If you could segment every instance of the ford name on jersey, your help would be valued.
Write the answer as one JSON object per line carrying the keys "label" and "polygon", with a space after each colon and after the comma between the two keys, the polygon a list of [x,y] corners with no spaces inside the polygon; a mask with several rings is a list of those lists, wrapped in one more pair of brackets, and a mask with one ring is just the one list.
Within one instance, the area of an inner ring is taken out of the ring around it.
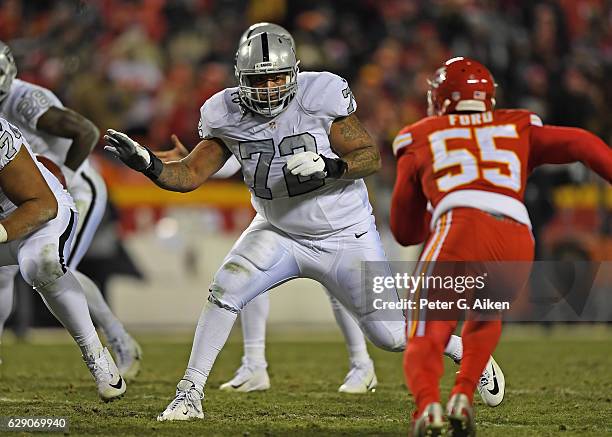
{"label": "ford name on jersey", "polygon": [[304,178],[292,175],[287,169],[286,162],[295,153],[309,151],[333,158],[338,158],[329,142],[330,127],[335,119],[347,116],[356,110],[356,103],[345,80],[329,72],[303,72],[298,74],[298,91],[286,109],[273,119],[244,111],[240,104],[237,88],[228,88],[218,93],[205,102],[201,109],[199,132],[201,138],[220,138],[240,163],[245,181],[251,192],[252,203],[255,210],[273,225],[290,234],[323,238],[338,231],[370,219],[371,209],[364,180],[323,180],[310,177]]}

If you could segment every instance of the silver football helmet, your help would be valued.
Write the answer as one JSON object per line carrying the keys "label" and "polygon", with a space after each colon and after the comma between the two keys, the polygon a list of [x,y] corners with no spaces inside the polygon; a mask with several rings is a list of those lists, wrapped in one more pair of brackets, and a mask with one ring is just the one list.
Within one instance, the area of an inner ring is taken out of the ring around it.
{"label": "silver football helmet", "polygon": [[[239,48],[235,60],[235,74],[239,84],[239,94],[241,101],[245,107],[254,112],[267,117],[274,117],[283,111],[295,95],[297,90],[298,61],[290,39],[284,36],[266,32],[248,38]],[[285,75],[284,83],[278,86],[268,87],[255,86],[263,77],[271,75]]]}
{"label": "silver football helmet", "polygon": [[239,42],[239,46],[243,44],[246,40],[261,33],[266,32],[284,36],[290,39],[292,47],[293,47],[295,51],[295,42],[291,34],[283,27],[279,25],[273,23],[265,22],[260,22],[252,25],[243,33],[241,37]]}
{"label": "silver football helmet", "polygon": [[0,41],[0,102],[2,102],[8,95],[13,81],[17,73],[17,67],[10,49],[6,44]]}

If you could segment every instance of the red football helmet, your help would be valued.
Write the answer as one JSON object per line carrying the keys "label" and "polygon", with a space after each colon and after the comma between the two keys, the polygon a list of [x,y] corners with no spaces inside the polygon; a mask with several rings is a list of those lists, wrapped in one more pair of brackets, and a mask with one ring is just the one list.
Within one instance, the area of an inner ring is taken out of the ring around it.
{"label": "red football helmet", "polygon": [[472,59],[461,57],[456,57],[445,62],[443,67],[437,70],[433,79],[429,80],[428,101],[428,115],[442,115],[459,111],[474,112],[481,112],[492,110],[496,104],[494,98],[496,84],[490,71],[482,64]]}

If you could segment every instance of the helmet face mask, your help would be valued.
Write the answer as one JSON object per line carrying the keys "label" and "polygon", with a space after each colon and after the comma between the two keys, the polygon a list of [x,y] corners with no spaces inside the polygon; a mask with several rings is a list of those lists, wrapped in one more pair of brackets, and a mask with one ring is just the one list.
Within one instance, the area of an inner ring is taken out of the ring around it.
{"label": "helmet face mask", "polygon": [[13,81],[17,73],[17,68],[13,57],[9,47],[0,41],[0,102],[2,102],[8,95]]}
{"label": "helmet face mask", "polygon": [[268,117],[273,117],[281,113],[295,95],[297,88],[298,61],[290,40],[281,35],[264,32],[248,39],[239,47],[236,57],[235,73],[239,84],[239,94],[242,104],[253,112]]}
{"label": "helmet face mask", "polygon": [[478,62],[468,58],[458,57],[446,61],[444,65],[436,71],[432,79],[428,80],[429,88],[427,96],[428,102],[428,115],[443,115],[456,112],[482,112],[492,110],[495,105],[495,89],[496,85],[493,77],[487,68]]}
{"label": "helmet face mask", "polygon": [[[270,74],[243,74],[243,79],[244,85],[241,84],[241,87],[248,96],[251,103],[256,106],[263,112],[269,113],[273,115],[283,103],[283,98],[291,92],[291,72],[288,71]],[[271,83],[280,85],[267,86]],[[270,107],[270,111],[266,110]]]}

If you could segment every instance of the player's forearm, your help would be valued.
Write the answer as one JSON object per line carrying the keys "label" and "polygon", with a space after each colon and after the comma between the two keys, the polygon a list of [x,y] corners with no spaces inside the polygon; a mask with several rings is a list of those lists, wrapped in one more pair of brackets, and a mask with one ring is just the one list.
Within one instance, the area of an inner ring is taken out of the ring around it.
{"label": "player's forearm", "polygon": [[403,197],[399,194],[394,193],[391,204],[390,223],[390,229],[397,242],[403,246],[409,246],[419,244],[425,241],[429,232],[428,228],[428,224],[424,217],[427,216],[426,209],[422,203],[412,201]]}
{"label": "player's forearm", "polygon": [[401,245],[406,246],[415,245],[421,243],[426,239],[429,232],[428,227],[430,216],[427,212],[427,200],[420,186],[418,185],[414,166],[414,162],[410,154],[399,158],[397,168],[397,174],[391,202],[390,221],[390,228],[395,238]]}
{"label": "player's forearm", "polygon": [[332,123],[330,130],[330,143],[336,152],[346,164],[346,168],[340,177],[343,179],[358,179],[369,175],[377,171],[381,168],[381,160],[379,151],[374,141],[367,131],[355,115],[352,114],[346,117],[337,119]]}
{"label": "player's forearm", "polygon": [[342,175],[342,179],[359,179],[370,175],[381,169],[381,159],[379,151],[376,145],[371,145],[355,150],[341,157],[347,163],[347,171]]}
{"label": "player's forearm", "polygon": [[162,170],[158,178],[151,178],[158,186],[169,191],[182,192],[187,192],[192,191],[199,187],[205,180],[196,177],[188,166],[182,161],[173,161],[163,164]]}
{"label": "player's forearm", "polygon": [[612,183],[612,149],[597,136],[585,130],[577,128],[550,126],[545,126],[532,129],[531,139],[532,145],[531,168],[544,164],[566,164],[580,161],[603,178]]}
{"label": "player's forearm", "polygon": [[610,183],[612,183],[612,150],[606,143],[596,136],[587,131],[583,131],[586,136],[589,140],[586,144],[580,144],[576,142],[572,147],[574,149],[574,153],[577,159]]}
{"label": "player's forearm", "polygon": [[91,152],[93,148],[97,143],[100,135],[98,128],[88,119],[80,114],[68,108],[62,108],[55,106],[51,106],[38,120],[37,125],[37,129],[50,135],[65,138],[72,139],[72,143],[67,153],[65,164],[71,171],[76,171]]}
{"label": "player's forearm", "polygon": [[58,206],[56,199],[53,196],[48,199],[32,199],[22,203],[5,219],[0,222],[6,231],[7,235],[7,241],[15,240],[23,237],[33,232],[57,216]]}
{"label": "player's forearm", "polygon": [[99,140],[100,133],[96,126],[88,120],[86,120],[81,129],[74,135],[72,144],[69,149],[66,156],[65,165],[71,170],[76,171],[88,157]]}

